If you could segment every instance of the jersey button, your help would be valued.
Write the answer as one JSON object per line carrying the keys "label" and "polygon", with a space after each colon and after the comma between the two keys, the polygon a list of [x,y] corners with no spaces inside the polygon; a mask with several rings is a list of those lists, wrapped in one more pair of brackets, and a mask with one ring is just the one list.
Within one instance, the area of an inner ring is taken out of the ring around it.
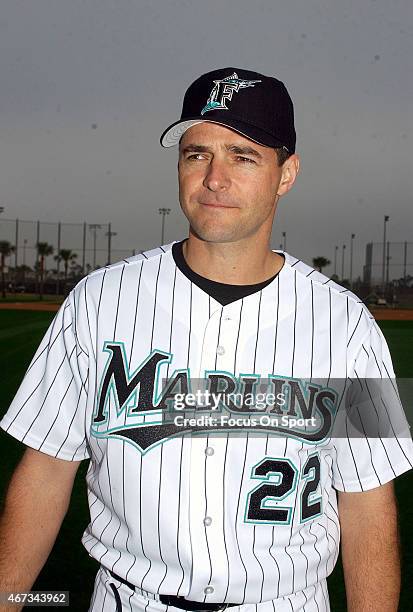
{"label": "jersey button", "polygon": [[203,520],[204,525],[206,526],[210,526],[212,522],[212,518],[208,516],[206,516]]}
{"label": "jersey button", "polygon": [[206,455],[208,456],[212,456],[214,453],[214,449],[211,447],[206,447],[205,452]]}
{"label": "jersey button", "polygon": [[231,321],[231,317],[227,315],[225,317],[224,315],[224,320],[227,321]]}
{"label": "jersey button", "polygon": [[211,586],[207,586],[204,590],[204,594],[207,595],[212,594],[214,592],[214,588]]}
{"label": "jersey button", "polygon": [[217,347],[216,353],[219,355],[224,355],[225,351],[225,348],[223,346],[219,345]]}

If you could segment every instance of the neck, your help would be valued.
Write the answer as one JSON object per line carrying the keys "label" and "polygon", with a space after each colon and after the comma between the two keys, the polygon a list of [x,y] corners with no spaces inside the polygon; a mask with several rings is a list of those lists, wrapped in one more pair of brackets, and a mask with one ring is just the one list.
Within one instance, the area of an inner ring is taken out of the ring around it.
{"label": "neck", "polygon": [[230,243],[215,243],[203,241],[190,231],[189,238],[183,243],[183,253],[188,266],[199,275],[214,281],[228,284],[241,285],[257,284],[265,281],[272,277],[280,271],[284,263],[284,258],[272,251],[268,243],[260,246],[254,245],[253,250],[246,240]]}

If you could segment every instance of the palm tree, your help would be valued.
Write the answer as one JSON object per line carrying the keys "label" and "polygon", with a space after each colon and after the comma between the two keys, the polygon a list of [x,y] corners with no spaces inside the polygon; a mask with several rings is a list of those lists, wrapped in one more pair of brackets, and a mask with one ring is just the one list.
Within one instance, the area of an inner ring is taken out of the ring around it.
{"label": "palm tree", "polygon": [[5,278],[4,270],[5,268],[5,259],[13,253],[15,249],[15,247],[11,245],[11,243],[7,241],[0,241],[1,267],[2,292],[2,297],[6,299]]}
{"label": "palm tree", "polygon": [[65,291],[67,280],[69,264],[74,262],[78,255],[69,249],[61,249],[58,255],[55,256],[54,259],[59,262],[62,261],[64,262],[64,286],[63,291]]}
{"label": "palm tree", "polygon": [[54,249],[52,245],[51,245],[46,242],[38,242],[36,245],[39,262],[40,281],[39,292],[39,299],[41,300],[43,299],[44,279],[44,262],[46,257],[52,254]]}
{"label": "palm tree", "polygon": [[322,268],[326,267],[326,266],[330,265],[331,261],[326,258],[322,256],[318,256],[320,257],[313,258],[312,262],[314,267],[320,272],[322,272]]}

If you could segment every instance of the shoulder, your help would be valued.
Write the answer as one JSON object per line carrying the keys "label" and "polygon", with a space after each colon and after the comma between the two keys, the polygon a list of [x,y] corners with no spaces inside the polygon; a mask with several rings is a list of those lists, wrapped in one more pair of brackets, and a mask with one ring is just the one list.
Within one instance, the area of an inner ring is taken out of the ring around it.
{"label": "shoulder", "polygon": [[287,253],[284,252],[286,268],[296,273],[300,278],[301,282],[314,285],[318,291],[331,292],[345,300],[349,301],[360,310],[364,310],[368,312],[369,317],[373,319],[373,317],[365,305],[362,299],[349,289],[337,283],[333,280],[307,264],[303,261]]}
{"label": "shoulder", "polygon": [[342,313],[343,317],[347,320],[347,326],[349,330],[349,337],[357,331],[365,333],[376,325],[375,320],[373,316],[362,299],[349,289],[341,285],[301,260],[285,252],[285,274],[294,274],[298,285],[303,292],[307,288],[310,293],[314,296],[315,304],[319,300],[319,304],[324,304],[328,301],[335,312]]}
{"label": "shoulder", "polygon": [[113,263],[93,271],[79,281],[72,291],[73,295],[78,297],[83,293],[93,294],[104,290],[119,290],[119,286],[121,282],[133,281],[144,265],[146,273],[150,275],[151,270],[156,271],[159,267],[160,263],[163,258],[172,259],[172,243],[156,247],[145,251],[141,251],[135,255]]}

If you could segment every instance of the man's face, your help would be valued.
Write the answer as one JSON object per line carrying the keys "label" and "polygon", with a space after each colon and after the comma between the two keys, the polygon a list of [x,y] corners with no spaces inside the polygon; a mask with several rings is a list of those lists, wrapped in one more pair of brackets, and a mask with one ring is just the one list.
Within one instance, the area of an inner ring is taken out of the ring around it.
{"label": "man's face", "polygon": [[290,159],[281,168],[277,164],[277,158],[275,149],[260,145],[223,126],[207,122],[203,122],[192,127],[185,132],[180,142],[178,171],[179,175],[179,196],[182,209],[189,222],[193,232],[201,239],[210,242],[235,242],[255,236],[259,239],[270,235],[278,197],[287,191],[292,184],[291,177],[286,179],[288,172],[285,168]]}

